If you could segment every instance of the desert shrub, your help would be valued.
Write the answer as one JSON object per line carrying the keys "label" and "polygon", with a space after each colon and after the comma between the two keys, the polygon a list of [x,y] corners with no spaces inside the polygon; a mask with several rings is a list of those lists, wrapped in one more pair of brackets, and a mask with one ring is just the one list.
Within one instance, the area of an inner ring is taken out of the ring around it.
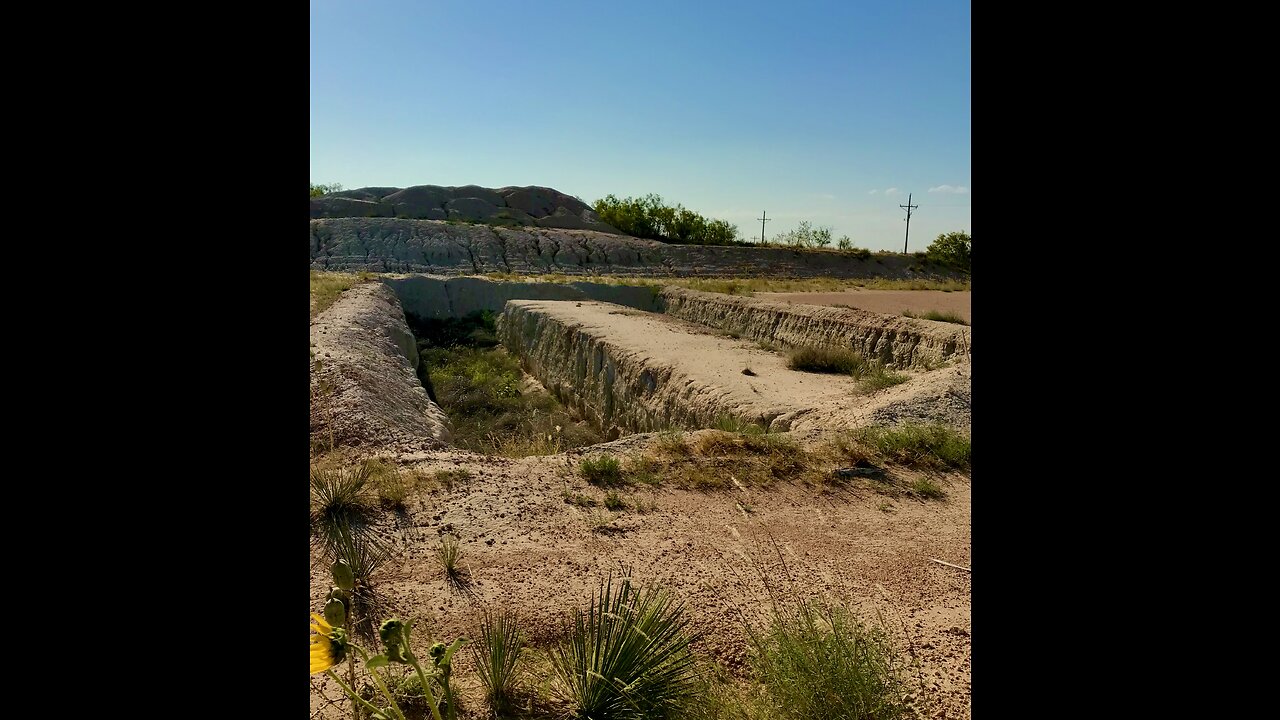
{"label": "desert shrub", "polygon": [[788,367],[795,370],[814,372],[859,375],[868,367],[868,361],[858,353],[846,348],[800,347],[791,351],[788,356]]}
{"label": "desert shrub", "polygon": [[310,183],[310,198],[314,198],[331,193],[343,190],[343,186],[339,183],[323,184]]}
{"label": "desert shrub", "polygon": [[969,322],[955,312],[945,312],[933,310],[921,313],[905,310],[903,316],[919,319],[924,319],[964,325],[969,325]]}
{"label": "desert shrub", "polygon": [[967,272],[971,272],[971,236],[963,231],[940,234],[927,248],[926,255],[932,260],[952,266]]}
{"label": "desert shrub", "polygon": [[725,221],[709,219],[678,204],[674,207],[665,205],[662,198],[654,193],[641,198],[630,198],[620,199],[611,194],[595,202],[593,209],[601,220],[629,235],[672,243],[686,243],[708,245],[751,245],[736,239],[737,227]]}

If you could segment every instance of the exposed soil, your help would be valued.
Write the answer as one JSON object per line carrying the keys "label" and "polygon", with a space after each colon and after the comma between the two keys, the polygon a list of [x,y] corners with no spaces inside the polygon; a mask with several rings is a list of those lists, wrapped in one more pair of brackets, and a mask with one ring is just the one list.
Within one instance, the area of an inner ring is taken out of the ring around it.
{"label": "exposed soil", "polygon": [[[481,607],[506,607],[520,612],[537,644],[555,639],[560,614],[583,605],[602,577],[626,565],[638,581],[662,583],[687,603],[696,630],[706,633],[697,648],[740,674],[747,659],[743,621],[759,622],[768,603],[764,580],[808,597],[824,594],[848,601],[867,620],[884,623],[905,653],[919,658],[926,692],[922,708],[925,717],[969,718],[971,661],[971,573],[932,562],[931,558],[971,567],[971,483],[955,473],[938,481],[949,494],[944,502],[888,497],[865,487],[821,492],[791,484],[731,493],[636,489],[622,493],[630,501],[656,502],[655,511],[614,513],[608,532],[592,532],[592,510],[565,503],[564,490],[601,498],[604,493],[576,477],[577,454],[509,460],[443,452],[408,463],[429,470],[469,467],[473,479],[448,491],[421,495],[395,523],[408,543],[403,563],[380,585],[404,613],[426,619],[421,638],[469,636]],[[471,580],[464,590],[450,586],[432,554],[444,532],[460,535]],[[310,607],[320,608],[329,583],[325,564],[312,551]],[[459,676],[472,674],[467,660],[459,668]],[[787,566],[784,570],[773,547],[775,541]],[[312,711],[324,705],[313,692]],[[631,436],[631,446],[650,436]]]}
{"label": "exposed soil", "polygon": [[887,314],[901,315],[905,310],[921,313],[936,310],[945,313],[954,313],[971,323],[971,291],[944,292],[940,291],[907,291],[852,288],[841,292],[800,292],[790,293],[756,292],[753,297],[767,300],[814,305],[835,306],[844,305]]}

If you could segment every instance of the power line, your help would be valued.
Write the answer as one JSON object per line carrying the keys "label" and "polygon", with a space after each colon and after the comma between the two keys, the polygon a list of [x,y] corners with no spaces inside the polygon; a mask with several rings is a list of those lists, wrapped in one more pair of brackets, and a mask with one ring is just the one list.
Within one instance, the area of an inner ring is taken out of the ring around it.
{"label": "power line", "polygon": [[765,244],[765,222],[769,221],[767,220],[767,211],[762,211],[762,218],[758,218],[762,223],[762,230],[760,238],[760,244],[763,245]]}
{"label": "power line", "polygon": [[899,205],[900,208],[905,208],[907,212],[906,221],[906,234],[904,237],[904,248],[903,255],[907,254],[907,244],[909,236],[909,226],[912,210],[919,207],[918,205],[911,205],[911,200],[912,194],[909,193],[908,205]]}

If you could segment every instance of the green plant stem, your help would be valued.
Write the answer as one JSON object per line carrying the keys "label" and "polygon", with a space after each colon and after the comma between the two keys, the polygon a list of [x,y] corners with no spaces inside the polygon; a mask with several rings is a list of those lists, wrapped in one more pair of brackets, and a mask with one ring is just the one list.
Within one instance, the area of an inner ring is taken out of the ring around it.
{"label": "green plant stem", "polygon": [[362,704],[373,713],[381,714],[381,710],[362,698],[331,669],[329,669],[324,672],[335,680],[343,690],[353,701],[353,707],[358,707],[356,703]]}
{"label": "green plant stem", "polygon": [[414,655],[409,655],[407,659],[413,666],[417,672],[431,711],[434,720],[443,720],[438,708],[435,698],[430,688],[429,683],[421,666]]}
{"label": "green plant stem", "polygon": [[[370,669],[369,672],[375,684],[378,688],[391,704],[391,708],[400,720],[406,720],[404,713],[400,708],[393,695],[378,675],[376,669]],[[369,657],[367,652],[357,645],[351,644],[350,647],[355,649],[360,654],[362,659],[367,665]],[[387,668],[389,678],[389,668]]]}
{"label": "green plant stem", "polygon": [[[354,655],[348,653],[348,659],[349,681],[353,688],[355,684],[354,665]],[[359,720],[359,716],[358,707],[354,701],[355,696],[353,694],[352,713],[353,720]],[[349,614],[346,618],[346,628],[347,636],[350,638],[353,624]]]}

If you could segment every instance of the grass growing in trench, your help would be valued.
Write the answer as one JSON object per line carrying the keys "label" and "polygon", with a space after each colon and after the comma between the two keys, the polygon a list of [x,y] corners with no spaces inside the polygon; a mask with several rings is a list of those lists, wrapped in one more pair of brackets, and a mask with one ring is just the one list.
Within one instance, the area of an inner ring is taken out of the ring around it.
{"label": "grass growing in trench", "polygon": [[522,375],[518,362],[497,344],[494,314],[485,311],[459,319],[435,320],[409,316],[409,323],[418,341],[420,357],[419,375],[432,397],[450,417],[455,445],[480,453],[513,457],[551,454],[604,441],[603,434],[588,422],[572,413],[544,391],[522,391]]}

